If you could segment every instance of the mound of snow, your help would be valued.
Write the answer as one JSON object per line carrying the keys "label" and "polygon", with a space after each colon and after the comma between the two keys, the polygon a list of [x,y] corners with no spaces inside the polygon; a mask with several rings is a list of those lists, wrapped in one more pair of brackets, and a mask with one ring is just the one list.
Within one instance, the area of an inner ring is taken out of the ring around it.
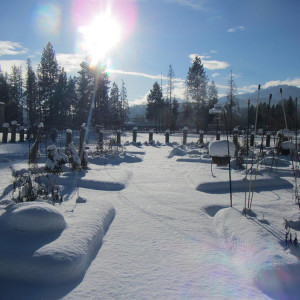
{"label": "mound of snow", "polygon": [[170,153],[169,152],[168,158],[172,158],[174,156],[185,156],[187,154],[186,150],[183,149],[179,147],[175,147],[175,149],[174,147]]}
{"label": "mound of snow", "polygon": [[209,152],[210,156],[215,157],[227,157],[228,155],[228,146],[229,148],[229,155],[230,157],[234,157],[235,153],[235,146],[233,142],[224,140],[219,140],[212,142],[209,146]]}
{"label": "mound of snow", "polygon": [[[103,237],[107,231],[115,215],[115,209],[111,204],[102,202],[92,209],[84,204],[77,204],[75,210],[63,212],[68,224],[62,232],[54,232],[47,234],[34,234],[27,232],[14,231],[9,235],[5,226],[0,225],[0,278],[4,278],[15,281],[23,281],[31,283],[55,284],[77,280],[83,276],[90,264],[101,247]],[[39,205],[33,211],[38,210],[41,215],[34,220],[39,222],[40,226],[48,227],[45,223],[45,214],[42,206],[40,202]],[[20,218],[29,222],[28,229],[35,229],[33,222],[28,217],[32,214],[25,212],[26,218]],[[56,210],[50,209],[50,216],[56,215]],[[0,218],[1,218],[7,213],[5,211]],[[17,210],[15,207],[10,213]]]}
{"label": "mound of snow", "polygon": [[66,222],[61,212],[53,206],[47,203],[43,202],[26,202],[10,206],[6,211],[0,218],[2,225],[9,229],[26,232],[44,233],[51,232],[63,231],[66,225]]}
{"label": "mound of snow", "polygon": [[294,151],[295,153],[296,147],[297,146],[293,143],[289,141],[285,141],[280,144],[281,149],[286,150],[291,150],[289,151],[293,153]]}

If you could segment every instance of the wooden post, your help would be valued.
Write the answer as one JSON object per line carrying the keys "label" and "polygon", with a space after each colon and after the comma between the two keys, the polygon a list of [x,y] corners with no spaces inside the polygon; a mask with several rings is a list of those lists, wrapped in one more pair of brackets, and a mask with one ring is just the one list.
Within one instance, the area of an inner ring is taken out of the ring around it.
{"label": "wooden post", "polygon": [[104,135],[103,130],[100,129],[98,135],[98,145],[101,150],[103,149],[103,145],[104,145],[103,141],[104,139]]}
{"label": "wooden post", "polygon": [[270,147],[271,132],[267,132],[266,141],[266,147]]}
{"label": "wooden post", "polygon": [[121,145],[121,131],[119,128],[117,131],[117,144],[120,145]]}
{"label": "wooden post", "polygon": [[165,135],[165,142],[166,144],[169,143],[170,130],[166,130]]}
{"label": "wooden post", "polygon": [[14,143],[16,142],[16,133],[17,125],[17,121],[11,121],[11,142]]}
{"label": "wooden post", "polygon": [[149,132],[149,143],[151,143],[153,139],[153,129],[150,129]]}
{"label": "wooden post", "polygon": [[3,143],[7,143],[8,137],[8,132],[9,124],[7,123],[3,123],[3,130],[2,141]]}
{"label": "wooden post", "polygon": [[253,147],[254,145],[254,139],[255,133],[253,132],[251,132],[250,139],[250,147]]}
{"label": "wooden post", "polygon": [[137,127],[134,127],[133,130],[133,138],[132,142],[135,143],[136,143],[137,139]]}
{"label": "wooden post", "polygon": [[19,140],[20,142],[24,142],[24,136],[25,130],[24,126],[20,126],[20,135]]}
{"label": "wooden post", "polygon": [[184,127],[183,130],[183,140],[182,144],[185,145],[186,145],[187,141],[188,128],[186,127]]}
{"label": "wooden post", "polygon": [[199,130],[199,144],[203,144],[204,142],[204,131],[203,130]]}

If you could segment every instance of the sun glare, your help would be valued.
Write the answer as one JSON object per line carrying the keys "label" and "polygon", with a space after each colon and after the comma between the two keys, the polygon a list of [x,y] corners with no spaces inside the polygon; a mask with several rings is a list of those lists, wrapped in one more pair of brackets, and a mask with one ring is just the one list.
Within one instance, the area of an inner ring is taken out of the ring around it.
{"label": "sun glare", "polygon": [[91,66],[95,66],[100,61],[106,58],[106,57],[114,46],[120,41],[121,37],[121,28],[118,22],[108,13],[98,15],[89,25],[80,27],[79,31],[82,36],[82,42],[81,40],[83,50],[85,51],[88,57],[89,62]]}

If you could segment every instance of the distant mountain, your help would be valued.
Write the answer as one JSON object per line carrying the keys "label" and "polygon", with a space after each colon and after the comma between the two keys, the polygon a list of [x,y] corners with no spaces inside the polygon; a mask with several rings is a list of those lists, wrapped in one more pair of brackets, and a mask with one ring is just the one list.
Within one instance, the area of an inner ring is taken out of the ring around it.
{"label": "distant mountain", "polygon": [[[282,95],[284,99],[288,99],[291,96],[294,100],[297,96],[300,101],[300,88],[293,86],[283,85],[280,85],[276,86],[272,86],[265,89],[260,88],[260,103],[267,102],[268,102],[269,96],[271,93],[272,95],[271,105],[274,104],[276,105],[281,99],[280,88],[282,88]],[[237,97],[239,99],[239,103],[240,107],[247,107],[248,103],[248,99],[250,99],[250,104],[255,106],[257,105],[258,95],[258,91],[256,91],[252,93],[238,94]],[[223,103],[227,100],[225,95],[224,97],[219,97],[219,103]]]}
{"label": "distant mountain", "polygon": [[146,110],[147,105],[132,105],[134,106],[130,106],[129,111],[129,117],[130,119],[137,118],[143,116],[145,116]]}

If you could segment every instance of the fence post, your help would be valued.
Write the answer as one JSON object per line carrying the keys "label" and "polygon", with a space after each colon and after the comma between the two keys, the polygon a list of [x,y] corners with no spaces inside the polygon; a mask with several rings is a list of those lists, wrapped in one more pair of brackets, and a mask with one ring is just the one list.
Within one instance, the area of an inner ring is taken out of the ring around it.
{"label": "fence post", "polygon": [[203,130],[199,130],[199,143],[202,144],[204,143],[204,131]]}
{"label": "fence post", "polygon": [[253,147],[254,145],[254,132],[251,132],[250,139],[250,146]]}
{"label": "fence post", "polygon": [[104,135],[103,130],[100,129],[99,131],[98,140],[98,145],[101,150],[103,149],[103,145]]}
{"label": "fence post", "polygon": [[79,155],[80,159],[82,159],[83,153],[84,143],[86,128],[85,129],[86,124],[84,123],[82,123],[80,130],[80,135],[79,150]]}
{"label": "fence post", "polygon": [[165,135],[165,142],[166,144],[169,143],[170,130],[166,130]]}
{"label": "fence post", "polygon": [[20,142],[24,142],[24,134],[25,130],[24,126],[20,126],[20,136],[19,140]]}
{"label": "fence post", "polygon": [[134,127],[133,130],[133,143],[136,143],[137,139],[137,127]]}
{"label": "fence post", "polygon": [[272,132],[267,132],[266,141],[266,147],[270,147],[271,133]]}
{"label": "fence post", "polygon": [[7,123],[3,123],[3,130],[2,141],[3,143],[7,143],[8,137],[8,132],[9,124]]}
{"label": "fence post", "polygon": [[17,121],[11,121],[11,142],[14,143],[16,142],[16,133],[17,125]]}
{"label": "fence post", "polygon": [[121,129],[118,129],[117,132],[117,144],[120,145],[121,145]]}
{"label": "fence post", "polygon": [[183,130],[183,140],[182,144],[185,145],[186,145],[187,141],[188,128],[186,127],[184,127]]}
{"label": "fence post", "polygon": [[150,129],[149,132],[149,142],[150,144],[153,139],[153,129]]}

